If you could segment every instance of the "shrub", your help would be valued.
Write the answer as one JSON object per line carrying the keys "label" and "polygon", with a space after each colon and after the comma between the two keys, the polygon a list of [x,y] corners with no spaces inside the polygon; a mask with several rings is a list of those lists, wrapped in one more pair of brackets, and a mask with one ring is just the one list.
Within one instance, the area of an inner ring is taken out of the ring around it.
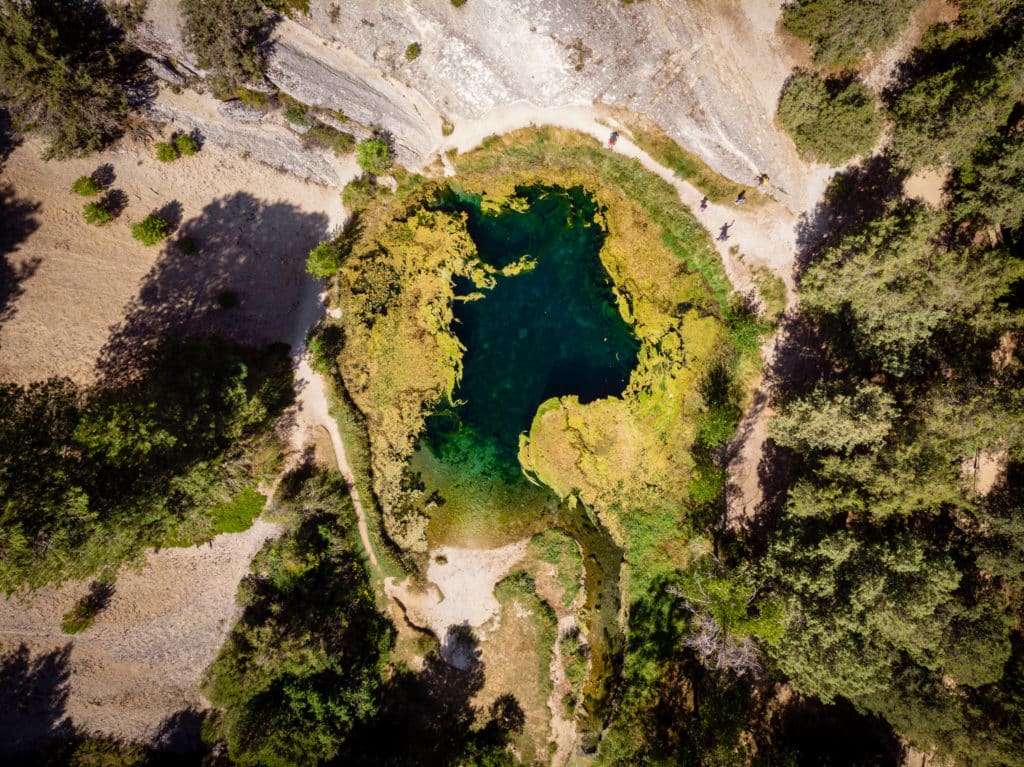
{"label": "shrub", "polygon": [[446,117],[442,117],[442,127],[441,129],[442,135],[446,137],[451,135],[454,131],[455,127],[453,123]]}
{"label": "shrub", "polygon": [[102,226],[111,222],[114,217],[111,211],[101,202],[95,202],[86,203],[83,207],[83,215],[87,223],[98,226]]}
{"label": "shrub", "polygon": [[390,168],[391,162],[390,149],[386,141],[378,138],[364,140],[356,147],[356,157],[359,167],[366,173],[373,175],[382,175]]}
{"label": "shrub", "polygon": [[111,575],[108,570],[99,580],[92,581],[89,593],[84,596],[69,610],[62,616],[61,629],[65,634],[75,634],[86,630],[93,624],[97,615],[107,606],[113,593],[114,589]]}
{"label": "shrub", "polygon": [[459,8],[466,4],[467,0],[451,0],[451,3],[454,7]]}
{"label": "shrub", "polygon": [[169,143],[160,142],[156,144],[156,157],[161,162],[168,163],[178,159],[179,155],[178,151],[175,146]]}
{"label": "shrub", "polygon": [[256,0],[181,0],[180,7],[185,44],[196,56],[198,65],[212,71],[215,79],[225,86],[233,88],[262,78],[265,60],[261,47],[269,32],[267,15]]}
{"label": "shrub", "polygon": [[85,197],[94,196],[102,190],[102,186],[95,179],[90,176],[81,176],[72,184],[71,189],[74,193]]}
{"label": "shrub", "polygon": [[824,80],[812,74],[796,73],[787,83],[782,93],[778,109],[778,119],[805,158],[819,161],[832,165],[839,165],[857,155],[866,153],[872,148],[881,130],[882,120],[877,108],[873,94],[858,80]]}
{"label": "shrub", "polygon": [[364,209],[384,191],[376,184],[372,178],[364,176],[353,180],[346,185],[342,192],[342,202],[350,213]]}
{"label": "shrub", "polygon": [[151,214],[132,226],[132,236],[141,243],[146,246],[151,246],[161,241],[167,237],[170,232],[169,223],[157,214]]}
{"label": "shrub", "polygon": [[405,56],[406,60],[411,62],[420,56],[421,52],[421,45],[415,42],[408,45],[405,52]]}
{"label": "shrub", "polygon": [[307,272],[316,279],[323,279],[334,275],[341,266],[341,255],[339,249],[335,243],[326,240],[314,247],[307,256],[306,267]]}
{"label": "shrub", "polygon": [[306,106],[300,103],[293,103],[286,108],[283,113],[284,118],[290,123],[297,126],[306,127],[310,125],[310,120],[307,114],[307,110]]}
{"label": "shrub", "polygon": [[304,146],[316,146],[330,149],[339,156],[351,153],[355,146],[355,138],[349,133],[338,130],[317,120],[312,126],[302,137]]}
{"label": "shrub", "polygon": [[178,133],[173,138],[173,143],[178,153],[182,156],[194,156],[199,150],[199,143],[190,135],[183,133]]}

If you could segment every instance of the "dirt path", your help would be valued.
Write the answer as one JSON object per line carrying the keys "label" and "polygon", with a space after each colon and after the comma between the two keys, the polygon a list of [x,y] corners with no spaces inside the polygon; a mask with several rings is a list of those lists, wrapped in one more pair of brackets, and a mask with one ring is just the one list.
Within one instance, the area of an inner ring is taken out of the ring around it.
{"label": "dirt path", "polygon": [[371,543],[365,514],[352,470],[348,462],[344,444],[335,419],[330,416],[326,385],[322,377],[310,368],[307,354],[303,353],[297,364],[295,375],[297,391],[297,425],[293,435],[293,445],[298,452],[307,444],[314,441],[316,429],[325,429],[330,438],[336,465],[349,487],[350,496],[357,516],[358,532],[368,559],[374,569],[379,570],[379,564]]}

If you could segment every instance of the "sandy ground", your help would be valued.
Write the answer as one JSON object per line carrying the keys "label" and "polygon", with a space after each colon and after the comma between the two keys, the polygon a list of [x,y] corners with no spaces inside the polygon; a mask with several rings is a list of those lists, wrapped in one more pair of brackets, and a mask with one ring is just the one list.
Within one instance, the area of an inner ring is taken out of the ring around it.
{"label": "sandy ground", "polygon": [[[186,329],[224,333],[243,341],[293,340],[300,304],[308,300],[311,282],[304,273],[305,252],[343,220],[338,191],[299,180],[210,144],[197,155],[167,164],[156,161],[152,148],[124,144],[86,159],[43,163],[38,142],[28,141],[10,155],[0,174],[0,184],[9,184],[17,198],[39,205],[33,217],[37,226],[7,258],[15,269],[28,264],[30,274],[19,286],[23,292],[9,305],[9,317],[0,328],[0,380],[27,382],[61,374],[84,384],[93,378],[96,361],[106,345],[116,354],[119,346],[166,331]],[[84,200],[68,191],[73,180],[108,164],[114,176],[110,189],[122,192],[128,205],[114,222],[104,227],[90,226],[80,214]],[[130,224],[159,209],[199,242],[199,254],[187,257],[166,245],[147,248],[130,238]],[[236,292],[240,302],[232,310],[221,310],[214,299],[224,289]]]}
{"label": "sandy ground", "polygon": [[[25,605],[14,598],[0,601],[0,651],[6,657],[23,643],[30,649],[37,671],[18,680],[8,679],[0,693],[0,757],[44,736],[68,716],[76,727],[138,740],[157,740],[175,714],[203,709],[207,705],[198,692],[201,676],[218,651],[234,620],[236,586],[264,541],[278,533],[278,527],[259,520],[245,533],[218,535],[211,543],[199,547],[167,549],[149,554],[141,570],[125,569],[119,575],[111,601],[88,630],[72,637],[61,633],[61,617],[88,589],[88,582],[71,582],[58,589],[41,589]],[[198,717],[182,716],[185,729],[198,727]],[[196,732],[178,732],[176,737],[187,740]],[[59,660],[46,665],[47,655]]]}
{"label": "sandy ground", "polygon": [[943,201],[944,187],[949,175],[948,170],[943,168],[924,168],[907,178],[904,183],[904,192],[907,197],[921,200],[932,207],[937,209],[942,207]]}
{"label": "sandy ground", "polygon": [[408,579],[399,583],[393,577],[385,580],[385,592],[402,605],[408,620],[414,625],[429,630],[440,639],[442,656],[454,665],[461,665],[465,660],[455,656],[458,645],[449,641],[449,628],[455,626],[467,626],[473,629],[479,640],[484,641],[494,619],[499,613],[500,607],[493,593],[495,586],[525,554],[529,541],[524,540],[502,547],[489,550],[442,547],[431,552],[431,561],[426,574],[428,585],[426,589],[419,589]]}
{"label": "sandy ground", "polygon": [[[127,143],[84,160],[42,163],[37,142],[27,142],[8,157],[0,180],[17,198],[33,204],[34,227],[7,256],[14,269],[27,273],[0,326],[0,380],[27,382],[64,374],[83,384],[110,373],[141,344],[165,332],[218,332],[245,342],[286,341],[299,351],[307,329],[324,313],[317,286],[304,272],[305,252],[344,220],[337,190],[307,183],[208,143],[198,155],[165,165],[155,161],[152,148]],[[142,569],[121,571],[112,600],[89,630],[72,637],[60,632],[61,617],[89,588],[79,581],[0,603],[0,647],[4,654],[0,708],[0,755],[71,724],[129,739],[195,742],[203,701],[198,691],[201,674],[214,657],[234,619],[236,587],[261,543],[278,532],[275,526],[259,521],[245,533],[219,536],[207,546],[150,552]],[[101,229],[86,224],[81,215],[82,200],[68,192],[71,181],[109,163],[113,179],[110,188],[122,192],[128,205],[115,222]],[[321,382],[303,362],[296,371],[300,390],[296,439],[303,442],[318,422],[328,428],[340,464],[345,464],[336,425],[328,416]],[[188,257],[167,246],[145,248],[130,238],[130,223],[161,207],[181,231],[197,239],[200,253]],[[217,308],[215,298],[221,290],[235,291],[240,302],[231,310]],[[24,656],[11,655],[24,645]]]}

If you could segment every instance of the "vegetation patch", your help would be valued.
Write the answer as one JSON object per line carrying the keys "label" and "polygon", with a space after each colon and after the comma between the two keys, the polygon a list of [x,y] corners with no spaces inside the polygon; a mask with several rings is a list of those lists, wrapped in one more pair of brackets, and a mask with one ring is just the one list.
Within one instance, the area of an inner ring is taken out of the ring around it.
{"label": "vegetation patch", "polygon": [[269,18],[257,0],[181,0],[180,9],[185,45],[195,54],[199,66],[211,71],[215,87],[225,91],[262,80],[265,61],[263,47],[270,30]]}
{"label": "vegetation patch", "polygon": [[159,215],[154,213],[147,216],[143,219],[131,226],[132,237],[146,246],[152,246],[165,239],[170,233],[170,227],[167,221]]}
{"label": "vegetation patch", "polygon": [[55,0],[51,2],[5,2],[0,17],[0,105],[8,111],[16,130],[41,134],[47,144],[43,157],[61,159],[84,155],[102,148],[123,133],[129,110],[128,91],[139,85],[142,78],[139,59],[125,42],[122,31],[112,24],[102,4]]}
{"label": "vegetation patch", "polygon": [[871,91],[857,80],[823,80],[816,75],[797,72],[789,78],[781,94],[778,110],[778,120],[804,157],[831,165],[839,165],[856,156],[865,154],[872,149],[881,131],[882,119]]}
{"label": "vegetation patch", "polygon": [[266,478],[278,469],[280,448],[269,428],[293,396],[287,353],[277,346],[261,352],[214,339],[169,339],[143,354],[132,377],[84,390],[61,378],[24,386],[0,384],[0,493],[5,499],[4,524],[0,538],[0,588],[6,593],[81,578],[138,556],[146,547],[195,543],[211,539],[216,527],[210,511],[219,501]]}
{"label": "vegetation patch", "polygon": [[72,192],[81,196],[86,197],[94,196],[98,194],[103,190],[103,186],[95,179],[91,176],[81,176],[73,182],[71,189]]}
{"label": "vegetation patch", "polygon": [[851,68],[857,65],[868,53],[880,51],[895,40],[907,24],[914,9],[921,4],[921,0],[890,0],[884,3],[846,2],[842,0],[794,0],[784,7],[782,19],[784,28],[791,34],[812,44],[814,50],[813,61],[817,67],[825,69]]}
{"label": "vegetation patch", "polygon": [[105,203],[101,200],[87,203],[83,207],[83,217],[87,223],[97,226],[103,226],[113,221],[114,216]]}
{"label": "vegetation patch", "polygon": [[[744,188],[715,171],[696,155],[682,148],[654,124],[632,116],[627,119],[629,130],[634,142],[659,163],[671,169],[676,177],[689,182],[714,202],[732,202]],[[759,195],[748,199],[747,204],[755,204],[762,199]]]}
{"label": "vegetation patch", "polygon": [[213,534],[218,535],[224,533],[236,533],[243,532],[251,527],[254,519],[261,513],[266,502],[266,497],[260,493],[253,487],[248,487],[233,495],[228,501],[215,505],[209,512],[213,520]]}

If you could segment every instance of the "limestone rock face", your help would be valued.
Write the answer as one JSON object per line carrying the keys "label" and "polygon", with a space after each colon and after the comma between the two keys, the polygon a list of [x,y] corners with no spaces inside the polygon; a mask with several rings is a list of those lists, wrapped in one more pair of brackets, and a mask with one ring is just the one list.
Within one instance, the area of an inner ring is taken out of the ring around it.
{"label": "limestone rock face", "polygon": [[[440,146],[442,117],[454,123],[478,118],[495,108],[519,102],[550,107],[598,103],[625,108],[651,118],[682,145],[734,180],[750,184],[757,173],[766,171],[790,207],[807,207],[797,179],[807,171],[787,138],[772,124],[778,94],[794,63],[776,32],[780,8],[779,0],[647,0],[627,5],[613,0],[468,0],[460,9],[445,0],[310,0],[310,14],[277,21],[269,46],[267,76],[274,85],[303,102],[338,110],[365,126],[382,128],[392,133],[400,162],[416,164]],[[194,57],[183,47],[176,0],[150,0],[138,38],[147,50],[195,70]],[[416,42],[422,53],[411,62],[404,57],[407,45]]]}

